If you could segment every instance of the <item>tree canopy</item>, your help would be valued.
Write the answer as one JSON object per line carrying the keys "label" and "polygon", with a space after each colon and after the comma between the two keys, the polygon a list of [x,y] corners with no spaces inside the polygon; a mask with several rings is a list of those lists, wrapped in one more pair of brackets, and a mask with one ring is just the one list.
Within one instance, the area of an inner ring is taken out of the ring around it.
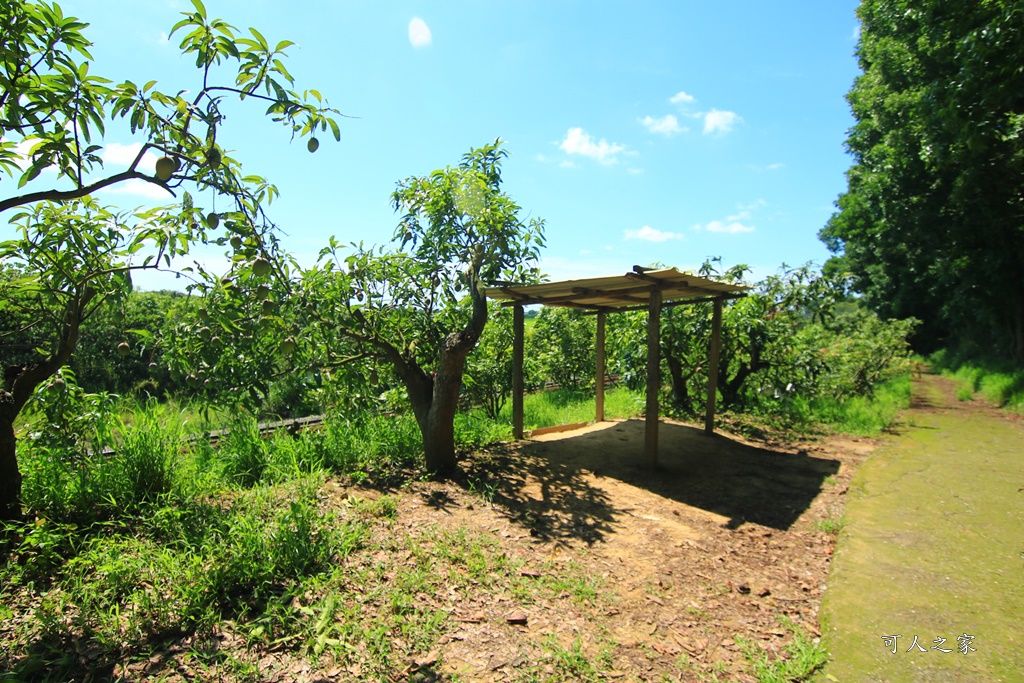
{"label": "tree canopy", "polygon": [[1018,0],[987,0],[965,3],[954,0],[863,0],[857,12],[863,26],[857,52],[862,72],[847,96],[856,120],[846,142],[855,163],[848,172],[848,190],[837,200],[838,210],[819,235],[837,256],[828,265],[829,270],[849,272],[866,302],[883,316],[920,318],[924,323],[916,345],[925,352],[946,344],[964,347],[966,351],[1024,358],[1024,148],[1024,40],[1024,4]]}
{"label": "tree canopy", "polygon": [[544,221],[520,218],[521,209],[501,187],[501,163],[507,154],[499,140],[467,152],[458,165],[400,181],[391,199],[401,217],[391,249],[354,247],[350,252],[333,239],[316,266],[304,274],[301,296],[307,301],[308,323],[302,335],[314,364],[328,365],[341,359],[369,358],[389,367],[406,390],[423,437],[426,466],[433,471],[451,468],[456,461],[453,425],[464,375],[466,358],[479,341],[489,318],[484,284],[497,280],[524,282],[538,279],[535,264],[544,241]]}

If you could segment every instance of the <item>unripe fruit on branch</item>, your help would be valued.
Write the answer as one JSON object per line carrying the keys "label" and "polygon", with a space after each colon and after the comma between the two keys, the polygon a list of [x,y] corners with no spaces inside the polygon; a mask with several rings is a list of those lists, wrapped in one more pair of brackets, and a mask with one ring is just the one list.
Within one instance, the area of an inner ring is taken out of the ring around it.
{"label": "unripe fruit on branch", "polygon": [[315,137],[311,137],[307,143],[307,150],[311,153],[316,152],[319,146],[319,141]]}
{"label": "unripe fruit on branch", "polygon": [[276,306],[275,302],[269,299],[264,299],[261,304],[261,310],[264,315],[268,315],[272,314],[276,310]]}
{"label": "unripe fruit on branch", "polygon": [[270,291],[270,287],[264,284],[259,284],[255,290],[255,295],[257,299],[266,299]]}
{"label": "unripe fruit on branch", "polygon": [[206,219],[205,219],[208,227],[213,230],[217,229],[220,222],[220,218],[218,214],[214,212],[207,213]]}
{"label": "unripe fruit on branch", "polygon": [[165,182],[170,179],[173,173],[177,170],[178,164],[175,159],[167,156],[162,156],[155,163],[156,177],[160,180]]}
{"label": "unripe fruit on branch", "polygon": [[215,147],[212,147],[206,151],[206,159],[211,169],[216,169],[221,164],[222,158],[221,152]]}
{"label": "unripe fruit on branch", "polygon": [[264,277],[270,273],[271,265],[269,261],[263,258],[259,258],[254,261],[252,269],[254,274],[258,277]]}
{"label": "unripe fruit on branch", "polygon": [[243,244],[242,239],[237,235],[235,235],[230,238],[230,243],[233,249],[237,250],[241,250]]}
{"label": "unripe fruit on branch", "polygon": [[126,356],[130,354],[131,350],[129,344],[125,342],[120,342],[117,347],[117,353],[121,356]]}
{"label": "unripe fruit on branch", "polygon": [[285,339],[281,342],[279,347],[281,352],[286,355],[290,355],[294,353],[297,347],[296,342],[290,337]]}

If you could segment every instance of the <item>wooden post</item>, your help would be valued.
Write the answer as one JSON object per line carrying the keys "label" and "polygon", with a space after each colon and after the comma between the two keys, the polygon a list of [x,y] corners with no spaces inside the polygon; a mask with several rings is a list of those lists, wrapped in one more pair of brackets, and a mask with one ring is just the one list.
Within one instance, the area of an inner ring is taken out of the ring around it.
{"label": "wooden post", "polygon": [[513,437],[518,440],[522,439],[524,432],[523,428],[524,416],[523,406],[524,396],[524,377],[523,373],[524,353],[524,309],[522,305],[515,305],[513,313],[513,330],[514,334],[513,345],[513,366],[512,389]]}
{"label": "wooden post", "polygon": [[646,399],[645,455],[651,469],[656,468],[658,459],[659,397],[660,383],[660,316],[662,300],[662,292],[658,289],[652,289],[649,302],[648,333],[647,343],[648,347]]}
{"label": "wooden post", "polygon": [[713,434],[716,403],[718,369],[720,353],[722,318],[722,308],[723,304],[721,299],[715,299],[713,306],[712,335],[709,350],[709,357],[708,364],[709,372],[705,422],[705,433],[709,435]]}
{"label": "wooden post", "polygon": [[604,398],[605,388],[604,381],[606,369],[605,348],[605,323],[606,315],[604,311],[599,311],[597,315],[596,350],[596,421],[600,422],[604,420]]}

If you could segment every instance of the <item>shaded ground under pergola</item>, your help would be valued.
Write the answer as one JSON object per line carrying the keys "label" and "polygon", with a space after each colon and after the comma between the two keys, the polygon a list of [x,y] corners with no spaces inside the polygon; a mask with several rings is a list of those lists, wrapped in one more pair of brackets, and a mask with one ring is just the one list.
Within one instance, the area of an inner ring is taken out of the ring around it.
{"label": "shaded ground under pergola", "polygon": [[[708,352],[708,369],[718,368],[723,300],[745,296],[746,287],[681,272],[675,268],[653,269],[635,266],[624,275],[525,285],[498,283],[486,290],[487,296],[514,308],[513,383],[513,426],[515,439],[523,439],[523,401],[524,307],[530,305],[559,306],[586,310],[597,315],[596,362],[596,421],[604,421],[605,343],[605,320],[608,313],[641,310],[648,310],[645,447],[645,459],[651,468],[658,464],[658,444],[660,369],[660,315],[663,308],[702,302],[713,302],[712,336]],[[713,434],[718,372],[709,371],[708,396],[705,418],[705,433]]]}

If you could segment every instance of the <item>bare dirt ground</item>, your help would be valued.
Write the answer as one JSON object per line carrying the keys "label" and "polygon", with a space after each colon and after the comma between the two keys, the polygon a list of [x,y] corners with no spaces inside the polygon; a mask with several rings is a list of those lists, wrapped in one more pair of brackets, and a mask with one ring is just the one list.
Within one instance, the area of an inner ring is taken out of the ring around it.
{"label": "bare dirt ground", "polygon": [[643,421],[607,422],[518,444],[502,444],[468,458],[461,483],[419,482],[400,492],[396,524],[410,531],[435,526],[487,534],[500,544],[501,552],[521,563],[523,576],[539,578],[562,571],[589,578],[599,597],[591,602],[535,598],[525,604],[501,590],[466,593],[447,607],[456,626],[440,638],[428,663],[438,665],[430,676],[468,681],[524,680],[520,667],[529,662],[550,662],[536,670],[535,678],[560,680],[557,652],[573,652],[602,664],[592,669],[598,679],[754,681],[740,647],[743,640],[771,653],[780,653],[793,634],[782,624],[786,617],[814,637],[820,636],[818,612],[835,540],[833,524],[839,519],[852,470],[873,450],[872,440],[832,438],[801,444],[759,443],[720,433],[709,437],[696,427],[665,420],[660,428],[660,467],[654,472],[642,467]]}

